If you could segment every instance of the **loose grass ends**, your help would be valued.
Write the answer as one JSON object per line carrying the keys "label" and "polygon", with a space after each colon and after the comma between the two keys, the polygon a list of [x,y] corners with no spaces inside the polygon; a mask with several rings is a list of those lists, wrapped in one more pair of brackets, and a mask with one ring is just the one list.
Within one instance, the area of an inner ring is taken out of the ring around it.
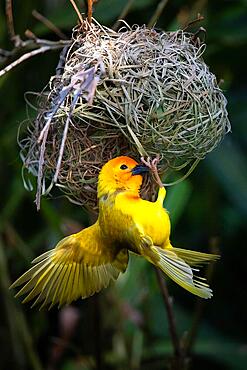
{"label": "loose grass ends", "polygon": [[[41,195],[48,193],[54,184],[62,189],[69,199],[93,209],[97,205],[96,189],[97,177],[102,164],[114,156],[125,154],[139,159],[140,155],[154,157],[159,153],[161,173],[168,169],[177,170],[198,162],[214,149],[230,129],[226,108],[226,100],[216,81],[216,77],[211,73],[201,57],[206,45],[193,42],[194,35],[181,30],[168,33],[145,27],[123,27],[117,32],[102,26],[94,21],[91,25],[85,20],[83,33],[79,27],[74,31],[71,45],[65,57],[64,69],[51,78],[48,89],[40,95],[37,118],[29,126],[28,132],[22,142],[22,156],[25,168],[38,177],[37,196],[37,203],[39,207]],[[150,181],[145,188],[147,195],[152,192]]]}

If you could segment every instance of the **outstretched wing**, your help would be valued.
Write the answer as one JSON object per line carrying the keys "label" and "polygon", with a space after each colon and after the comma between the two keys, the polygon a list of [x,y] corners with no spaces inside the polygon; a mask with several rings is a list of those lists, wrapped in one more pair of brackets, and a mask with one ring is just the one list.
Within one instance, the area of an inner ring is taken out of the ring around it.
{"label": "outstretched wing", "polygon": [[127,266],[128,260],[128,253],[126,249],[119,252],[114,249],[107,246],[106,241],[102,239],[98,226],[96,224],[78,233],[65,238],[59,242],[55,249],[46,252],[33,261],[34,266],[12,284],[12,288],[25,284],[21,290],[17,293],[17,297],[24,294],[28,294],[22,303],[24,303],[36,298],[33,306],[41,303],[41,308],[49,304],[51,307],[57,303],[60,307],[65,304],[68,304],[79,298],[85,298],[99,291],[103,288],[107,287],[111,280],[116,280],[120,272],[124,272]]}

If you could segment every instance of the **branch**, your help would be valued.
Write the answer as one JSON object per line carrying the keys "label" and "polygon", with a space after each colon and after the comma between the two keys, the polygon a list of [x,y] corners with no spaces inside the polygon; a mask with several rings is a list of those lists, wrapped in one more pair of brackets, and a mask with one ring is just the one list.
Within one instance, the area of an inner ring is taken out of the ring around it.
{"label": "branch", "polygon": [[14,26],[13,17],[13,13],[12,0],[6,0],[5,8],[6,16],[7,27],[9,35],[11,40],[14,40],[16,35],[15,33]]}
{"label": "branch", "polygon": [[87,8],[87,15],[89,23],[91,24],[92,18],[92,12],[93,0],[87,0],[88,7]]}
{"label": "branch", "polygon": [[101,295],[97,294],[94,297],[93,307],[94,307],[93,317],[94,323],[95,343],[95,351],[96,369],[98,370],[102,370],[103,368],[103,357],[102,344],[103,346],[102,339],[102,322],[100,302],[100,296]]}
{"label": "branch", "polygon": [[202,21],[204,20],[204,16],[202,16],[199,14],[198,14],[196,19],[195,19],[191,21],[187,24],[185,26],[183,29],[183,31],[185,31],[189,28],[197,23]]}
{"label": "branch", "polygon": [[44,53],[45,52],[51,49],[48,47],[42,47],[39,49],[37,49],[23,55],[18,59],[13,62],[0,71],[0,77],[1,77],[6,73],[13,69],[15,67],[20,64],[24,61],[38,54]]}
{"label": "branch", "polygon": [[154,26],[161,15],[164,9],[168,2],[168,0],[161,0],[158,5],[155,11],[148,24],[148,27],[151,28]]}
{"label": "branch", "polygon": [[[24,54],[1,70],[0,71],[0,77],[2,76],[24,61],[36,55],[41,54],[47,51],[60,49],[67,45],[69,41],[62,40],[55,42],[36,38],[32,38],[34,39],[24,41],[20,40],[20,43],[18,47],[16,47],[11,51],[10,52],[6,51],[1,51],[2,55],[6,54],[5,55],[6,60],[7,59],[14,56],[18,54],[22,51],[26,49],[34,49]],[[30,36],[30,31],[26,33]],[[33,33],[31,37],[34,37]]]}
{"label": "branch", "polygon": [[165,280],[162,273],[159,269],[155,267],[155,270],[162,297],[166,308],[169,327],[170,335],[172,340],[174,352],[174,356],[178,358],[184,357],[183,356],[182,349],[177,331],[175,319],[173,309],[171,296],[170,298],[169,294]]}
{"label": "branch", "polygon": [[[188,354],[190,353],[192,349],[196,339],[199,327],[205,308],[206,304],[206,300],[203,300],[198,298],[195,305],[193,321],[191,327],[186,336],[183,344],[184,352]],[[210,239],[210,243],[209,247],[210,253],[217,254],[219,254],[219,241],[217,237]],[[214,273],[215,265],[210,263],[207,267],[206,274],[207,281],[210,283],[212,279]]]}
{"label": "branch", "polygon": [[93,4],[97,2],[99,0],[87,0],[87,16],[89,24],[91,24],[92,20],[93,8]]}
{"label": "branch", "polygon": [[131,8],[134,1],[135,0],[128,0],[119,16],[117,21],[114,24],[112,28],[113,30],[117,31],[117,28],[118,30],[120,24],[122,24],[118,21],[120,20],[124,20],[128,14]]}
{"label": "branch", "polygon": [[73,7],[78,17],[81,24],[82,26],[83,24],[83,19],[81,14],[74,0],[69,0]]}
{"label": "branch", "polygon": [[32,13],[33,17],[35,18],[42,23],[49,29],[53,32],[59,37],[62,39],[68,39],[66,35],[52,22],[36,10],[33,10]]}

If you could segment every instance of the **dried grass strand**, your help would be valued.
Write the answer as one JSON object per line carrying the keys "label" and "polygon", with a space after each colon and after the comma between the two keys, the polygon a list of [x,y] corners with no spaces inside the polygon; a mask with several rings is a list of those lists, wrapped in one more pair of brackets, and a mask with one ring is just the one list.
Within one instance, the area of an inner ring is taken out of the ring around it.
{"label": "dried grass strand", "polygon": [[[91,209],[95,209],[97,203],[96,192],[97,177],[102,164],[117,155],[129,155],[139,160],[140,156],[160,156],[160,170],[162,174],[168,169],[179,170],[188,166],[187,175],[206,154],[215,148],[230,129],[226,108],[226,100],[215,79],[202,58],[206,45],[193,42],[193,34],[181,31],[167,33],[144,27],[129,27],[125,22],[118,32],[102,26],[95,21],[91,24],[84,20],[84,32],[75,29],[70,47],[66,51],[64,69],[50,79],[49,87],[39,96],[37,119],[29,125],[25,139],[21,142],[24,165],[31,173],[38,177],[36,202],[39,207],[41,194],[48,192],[54,184],[62,190],[68,198]],[[154,188],[150,180],[145,179],[143,194],[152,197]]]}

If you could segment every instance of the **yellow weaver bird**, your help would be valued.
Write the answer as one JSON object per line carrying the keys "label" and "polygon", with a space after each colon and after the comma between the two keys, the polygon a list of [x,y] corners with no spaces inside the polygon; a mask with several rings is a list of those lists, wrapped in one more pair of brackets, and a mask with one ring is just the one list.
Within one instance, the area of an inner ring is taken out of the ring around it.
{"label": "yellow weaver bird", "polygon": [[116,280],[121,272],[125,271],[128,265],[129,251],[141,256],[159,268],[180,286],[199,297],[208,298],[212,297],[212,291],[204,279],[194,274],[201,264],[216,260],[218,256],[184,249],[174,248],[170,242],[170,221],[168,213],[162,206],[167,192],[164,187],[160,187],[157,200],[153,202],[141,199],[139,192],[142,181],[142,173],[149,171],[148,165],[140,164],[125,155],[111,160],[104,165],[99,175],[98,188],[99,215],[95,224],[61,240],[54,249],[48,251],[38,257],[31,263],[35,265],[25,273],[11,286],[12,288],[25,284],[16,296],[28,294],[23,302],[27,302],[35,298],[33,305],[41,304],[41,308],[46,305],[52,306],[56,304],[60,306],[70,303],[79,298],[85,298],[107,287],[111,280]]}

